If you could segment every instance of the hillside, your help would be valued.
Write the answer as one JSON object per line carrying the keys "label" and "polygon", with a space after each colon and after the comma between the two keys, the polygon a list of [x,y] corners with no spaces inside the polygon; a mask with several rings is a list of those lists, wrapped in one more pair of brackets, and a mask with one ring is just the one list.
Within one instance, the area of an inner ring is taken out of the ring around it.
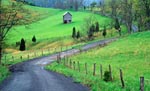
{"label": "hillside", "polygon": [[[73,22],[69,24],[63,24],[62,15],[67,11],[65,10],[54,9],[48,8],[44,8],[29,6],[26,7],[28,8],[32,8],[31,10],[35,11],[33,12],[38,12],[40,17],[44,17],[38,21],[28,25],[23,25],[14,27],[9,33],[6,41],[8,48],[18,49],[18,47],[15,48],[15,46],[16,42],[20,41],[21,38],[24,38],[27,42],[27,49],[34,49],[41,48],[42,45],[42,48],[53,47],[56,45],[54,44],[52,47],[52,43],[55,43],[58,45],[56,46],[65,45],[69,45],[67,46],[74,44],[75,41],[71,38],[72,30],[73,27],[76,27],[76,29],[82,32],[82,26],[84,26],[85,21],[85,18],[87,18],[91,16],[94,16],[96,20],[100,23],[100,26],[107,25],[111,20],[111,19],[99,15],[86,12],[81,12],[69,11],[73,16]],[[37,39],[37,43],[33,45],[33,44],[31,40],[33,36],[34,35],[35,35]],[[104,22],[104,21],[108,21],[109,22]],[[34,14],[33,15],[34,17]]]}
{"label": "hillside", "polygon": [[[87,52],[84,52],[80,54],[69,58],[70,59],[76,62],[80,62],[80,71],[79,73],[77,68],[75,72],[74,70],[67,67],[62,64],[62,65],[56,63],[52,63],[54,64],[48,66],[47,68],[60,73],[73,77],[75,80],[75,82],[82,82],[82,83],[87,85],[90,86],[92,91],[130,91],[128,90],[134,91],[138,91],[139,89],[139,80],[140,76],[144,76],[145,78],[145,91],[149,91],[150,89],[149,84],[150,86],[150,60],[149,62],[150,56],[150,41],[150,32],[143,32],[141,33],[136,33],[124,38],[122,38],[115,42],[110,44],[107,46],[103,48],[98,48],[100,47],[91,50]],[[112,69],[113,78],[113,82],[106,82],[101,79],[100,80],[99,67],[100,63],[103,67],[103,72],[107,70],[108,70],[108,65],[111,65]],[[122,69],[125,83],[125,87],[123,90],[120,85],[121,85],[119,75],[119,69]],[[93,68],[93,64],[96,63],[96,76],[92,76]],[[88,75],[85,75],[85,71],[84,64],[87,63],[88,67]]]}

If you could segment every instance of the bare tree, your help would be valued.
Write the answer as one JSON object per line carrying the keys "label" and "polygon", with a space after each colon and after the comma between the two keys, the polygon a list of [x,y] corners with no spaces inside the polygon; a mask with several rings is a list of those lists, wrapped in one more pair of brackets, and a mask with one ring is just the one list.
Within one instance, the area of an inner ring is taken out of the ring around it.
{"label": "bare tree", "polygon": [[144,18],[145,22],[145,25],[146,29],[150,29],[150,0],[139,0],[139,5],[140,7],[139,8],[143,9],[141,10],[141,14],[145,16]]}
{"label": "bare tree", "polygon": [[111,10],[111,16],[114,18],[116,18],[117,14],[117,11],[118,5],[116,1],[117,0],[111,0],[110,4]]}
{"label": "bare tree", "polygon": [[132,1],[128,0],[123,0],[122,3],[122,7],[123,21],[124,21],[126,26],[128,30],[128,33],[131,33],[132,31],[133,15],[133,5]]}
{"label": "bare tree", "polygon": [[79,5],[79,4],[78,0],[75,0],[74,3],[75,12],[76,11],[78,11]]}
{"label": "bare tree", "polygon": [[16,6],[13,2],[12,5],[5,7],[3,6],[1,2],[3,1],[1,0],[0,1],[0,65],[1,63],[2,53],[4,41],[6,37],[6,36],[13,26],[17,24],[17,23],[20,18],[16,16],[18,15],[16,14],[18,14],[16,9],[15,8]]}

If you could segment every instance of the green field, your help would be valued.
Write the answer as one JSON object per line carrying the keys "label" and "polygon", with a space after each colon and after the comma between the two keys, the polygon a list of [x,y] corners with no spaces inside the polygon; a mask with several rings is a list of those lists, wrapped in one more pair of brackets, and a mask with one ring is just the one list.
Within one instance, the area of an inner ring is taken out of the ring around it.
{"label": "green field", "polygon": [[[100,24],[100,26],[102,26],[110,23],[111,19],[99,15],[86,12],[81,12],[69,11],[73,16],[73,22],[69,24],[63,24],[63,20],[62,18],[63,14],[68,10],[51,9],[28,6],[27,8],[32,8],[30,9],[38,12],[40,16],[44,16],[43,18],[38,21],[33,23],[26,26],[22,25],[23,26],[18,26],[13,28],[12,31],[9,32],[6,42],[8,46],[10,46],[14,48],[16,42],[20,41],[21,38],[23,38],[26,40],[28,47],[28,49],[36,48],[47,47],[51,45],[49,44],[53,44],[52,43],[61,41],[62,42],[61,45],[67,45],[67,41],[68,42],[72,44],[74,43],[74,40],[71,39],[72,29],[74,27],[76,27],[76,29],[82,32],[81,27],[82,27],[84,23],[84,19],[90,17],[90,16],[94,16],[96,20],[98,20]],[[32,43],[31,38],[32,40],[33,35],[35,35],[37,39],[37,41],[36,45],[33,46]],[[104,22],[107,21],[109,22]]]}
{"label": "green field", "polygon": [[[12,28],[11,30],[6,37],[5,42],[5,46],[4,44],[5,49],[4,54],[2,59],[2,63],[8,65],[10,65],[27,60],[28,54],[31,54],[32,57],[30,58],[35,58],[33,57],[35,50],[38,56],[37,57],[41,56],[41,50],[38,49],[44,49],[47,56],[47,54],[50,54],[46,51],[50,48],[60,48],[60,46],[65,46],[63,47],[70,46],[77,46],[81,44],[78,40],[75,40],[71,38],[72,30],[73,27],[76,27],[76,30],[82,32],[82,27],[83,27],[85,22],[85,18],[89,18],[90,16],[95,17],[95,21],[96,19],[100,24],[101,29],[104,25],[108,25],[111,21],[111,19],[106,17],[91,13],[92,12],[83,11],[79,11],[77,12],[73,11],[56,9],[48,8],[37,7],[33,6],[26,5],[22,6],[25,7],[28,11],[29,15],[24,17],[28,17],[29,22],[33,21],[35,21],[27,25],[18,25]],[[63,14],[68,11],[73,15],[73,22],[69,24],[63,24]],[[20,38],[24,38],[26,42],[27,50],[28,51],[23,52],[19,51],[19,46],[16,47],[16,42],[18,42],[22,39]],[[0,77],[1,75],[1,80],[5,78],[8,74],[8,70],[6,70],[6,67],[2,67],[0,73],[1,71]],[[10,0],[3,0],[3,4],[4,4],[6,8],[8,4],[8,7],[10,3],[8,1]],[[31,39],[35,34],[37,41],[36,43],[32,43]],[[97,39],[103,38],[100,32],[98,35],[99,36]],[[23,58],[23,60],[20,60],[21,55]],[[52,54],[54,50],[51,50],[51,52]],[[14,60],[12,60],[12,55],[14,58]],[[5,56],[7,57],[5,61]]]}
{"label": "green field", "polygon": [[[53,64],[48,66],[47,68],[54,71],[73,77],[75,80],[75,82],[80,82],[90,87],[92,91],[138,91],[139,89],[140,84],[139,82],[140,76],[144,76],[145,78],[145,91],[149,91],[150,89],[150,54],[150,41],[150,32],[144,32],[140,33],[136,33],[131,35],[127,37],[122,38],[115,42],[110,44],[107,46],[103,48],[97,48],[87,51],[89,52],[84,52],[78,55],[69,58],[76,62],[78,61],[80,62],[81,72],[78,72],[78,70],[74,71],[74,70],[67,67],[62,64],[53,63]],[[112,82],[106,82],[101,79],[100,78],[100,63],[103,67],[103,72],[107,70],[108,70],[108,65],[110,64],[112,68],[113,80]],[[119,76],[119,69],[122,69],[125,83],[125,88],[123,89],[121,88],[121,84]],[[92,76],[93,69],[93,65],[95,62],[97,67],[96,70],[96,76]],[[85,74],[84,64],[87,63],[88,67],[88,75]]]}

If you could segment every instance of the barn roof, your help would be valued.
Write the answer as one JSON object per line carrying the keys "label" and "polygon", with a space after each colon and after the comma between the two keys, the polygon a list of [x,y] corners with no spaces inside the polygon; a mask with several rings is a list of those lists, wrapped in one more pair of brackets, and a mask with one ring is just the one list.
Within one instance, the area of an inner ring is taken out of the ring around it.
{"label": "barn roof", "polygon": [[69,12],[66,12],[62,15],[65,16],[66,14],[70,14],[71,16],[73,15]]}

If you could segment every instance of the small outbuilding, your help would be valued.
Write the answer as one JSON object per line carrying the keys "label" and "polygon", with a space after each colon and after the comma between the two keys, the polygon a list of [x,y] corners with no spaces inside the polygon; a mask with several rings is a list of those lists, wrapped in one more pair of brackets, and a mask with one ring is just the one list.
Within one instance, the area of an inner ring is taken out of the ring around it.
{"label": "small outbuilding", "polygon": [[73,22],[72,21],[72,14],[69,12],[65,12],[63,15],[63,23],[65,24]]}

